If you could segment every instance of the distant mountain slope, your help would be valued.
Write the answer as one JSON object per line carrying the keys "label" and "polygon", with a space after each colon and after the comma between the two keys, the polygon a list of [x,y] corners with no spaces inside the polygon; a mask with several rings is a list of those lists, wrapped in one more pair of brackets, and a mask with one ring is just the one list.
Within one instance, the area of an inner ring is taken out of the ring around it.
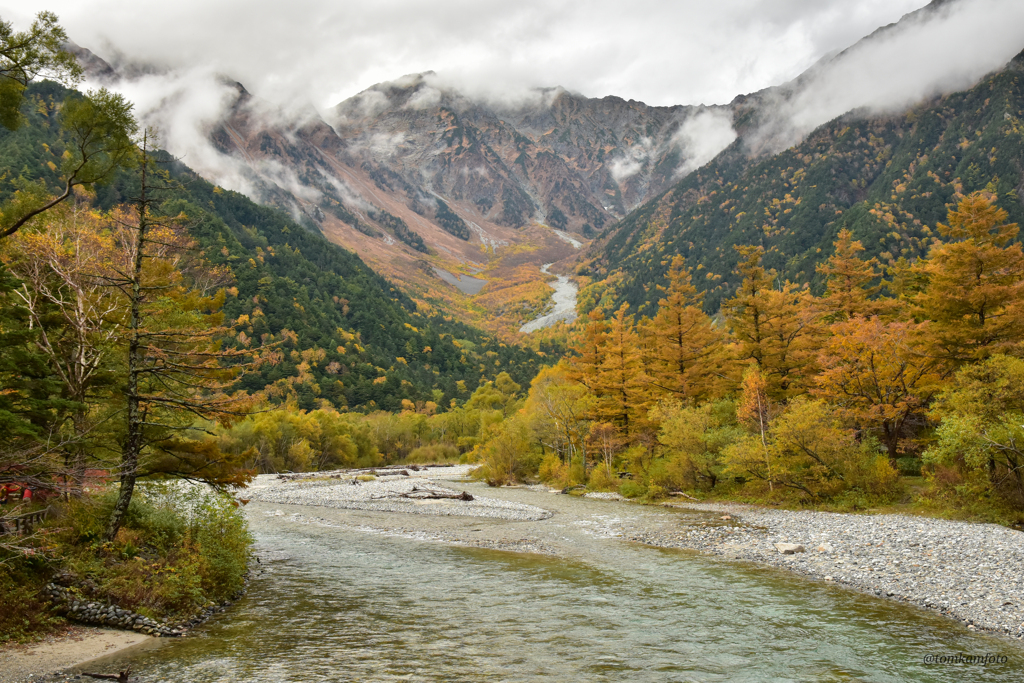
{"label": "distant mountain slope", "polygon": [[945,219],[947,206],[957,195],[984,188],[992,181],[998,189],[1000,205],[1017,221],[1024,222],[1024,52],[1002,70],[986,78],[971,89],[927,101],[903,113],[886,116],[852,112],[823,125],[798,144],[779,153],[751,157],[751,146],[759,142],[754,126],[721,155],[615,225],[608,228],[579,271],[596,279],[582,298],[586,306],[627,301],[641,311],[650,312],[659,295],[654,287],[665,282],[668,256],[681,252],[697,271],[695,281],[707,291],[707,309],[713,311],[739,285],[732,271],[736,261],[733,244],[762,244],[766,250],[766,263],[796,282],[815,282],[814,265],[830,255],[834,236],[843,228],[850,228],[865,245],[867,256],[878,256],[883,263],[923,255],[938,235],[934,226]]}
{"label": "distant mountain slope", "polygon": [[[229,299],[224,311],[230,318],[249,317],[248,336],[259,338],[266,333],[285,340],[285,361],[244,378],[243,387],[252,390],[289,377],[302,408],[315,407],[317,399],[326,399],[338,406],[399,409],[403,397],[414,401],[432,400],[445,405],[452,399],[465,399],[480,382],[507,370],[517,382],[527,383],[536,371],[539,358],[534,352],[507,344],[459,322],[418,314],[416,304],[396,286],[367,267],[356,255],[324,239],[279,210],[255,204],[243,195],[213,186],[178,162],[169,166],[181,186],[167,193],[163,209],[174,214],[184,212],[192,222],[191,231],[211,262],[231,268],[239,294]],[[22,175],[56,184],[56,164],[63,149],[57,133],[57,108],[66,91],[56,84],[46,82],[30,87],[24,110],[28,123],[14,132],[0,128],[0,193],[14,192],[13,179]],[[124,175],[111,185],[98,189],[96,204],[105,209],[133,195],[131,175]]]}
{"label": "distant mountain slope", "polygon": [[[514,228],[535,220],[587,236],[667,186],[690,159],[685,136],[687,124],[721,109],[689,106],[655,107],[615,97],[587,98],[556,87],[509,95],[519,101],[504,103],[471,98],[446,85],[431,72],[377,85],[337,105],[329,122],[364,164],[400,175],[411,187],[473,205],[489,221]],[[728,114],[723,125],[728,130]]]}
{"label": "distant mountain slope", "polygon": [[[1011,1],[937,0],[868,36],[847,49],[825,57],[793,81],[736,98],[727,105],[656,107],[615,97],[589,98],[555,87],[485,96],[462,91],[429,71],[377,84],[321,114],[312,109],[286,109],[256,99],[238,82],[225,85],[228,104],[218,119],[201,130],[213,148],[188,158],[202,177],[284,210],[361,256],[374,270],[401,284],[420,305],[439,308],[515,340],[521,323],[545,304],[542,264],[555,262],[553,273],[568,272],[577,254],[551,228],[566,230],[585,242],[601,234],[588,271],[606,282],[586,293],[585,303],[607,291],[611,300],[643,301],[641,275],[659,282],[664,270],[643,260],[670,247],[652,236],[651,222],[671,242],[684,228],[700,265],[713,270],[707,282],[711,307],[727,292],[732,262],[731,241],[762,232],[792,277],[812,279],[814,263],[805,250],[827,244],[839,215],[867,197],[886,198],[874,184],[891,166],[877,154],[897,152],[913,123],[896,116],[868,116],[864,111],[900,112],[960,88],[967,88],[1015,54],[1020,12]],[[983,49],[974,41],[950,41],[949,34],[960,27],[996,36]],[[482,292],[468,295],[451,285],[453,274],[487,280]],[[92,53],[80,51],[95,76],[111,80],[113,70]],[[729,220],[703,206],[728,193]],[[848,138],[820,125],[838,117],[853,126]],[[931,220],[943,211],[913,205],[914,220]],[[130,80],[143,73],[127,64],[119,77]],[[789,202],[798,186],[802,206],[773,206]],[[171,109],[188,98],[166,97],[162,105]],[[804,177],[820,172],[829,176],[809,185]],[[188,112],[169,112],[169,119],[189,118]],[[799,170],[804,176],[774,181]],[[783,157],[800,153],[800,162]]]}
{"label": "distant mountain slope", "polygon": [[[526,251],[540,281],[539,266],[574,254],[549,228],[561,229],[587,238],[668,186],[686,171],[700,165],[732,140],[731,113],[719,107],[655,107],[614,97],[591,99],[554,88],[521,93],[514,103],[490,102],[462,94],[428,73],[376,85],[338,105],[322,117],[311,109],[290,112],[253,97],[240,83],[227,83],[231,102],[207,132],[219,161],[195,168],[207,179],[241,191],[257,201],[282,208],[319,229],[330,240],[355,251],[376,270],[409,288],[414,297],[457,311],[464,297],[439,279],[434,268],[500,280],[508,270],[493,262],[496,251],[515,254],[517,267]],[[109,83],[117,80],[116,70],[85,48],[74,48],[95,79]]]}

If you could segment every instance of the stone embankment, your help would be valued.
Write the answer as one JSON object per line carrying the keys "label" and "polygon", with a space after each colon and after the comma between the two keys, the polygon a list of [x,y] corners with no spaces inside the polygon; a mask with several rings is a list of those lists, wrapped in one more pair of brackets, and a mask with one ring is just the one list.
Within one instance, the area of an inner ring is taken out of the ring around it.
{"label": "stone embankment", "polygon": [[862,515],[804,511],[773,510],[734,504],[692,504],[671,504],[684,509],[721,513],[715,522],[670,532],[634,530],[625,537],[655,546],[694,549],[731,559],[744,560],[779,567],[824,581],[847,585],[860,591],[921,606],[964,622],[970,629],[988,631],[1024,640],[1024,533],[993,524],[979,524],[901,515]]}
{"label": "stone embankment", "polygon": [[210,604],[191,618],[175,625],[158,622],[141,614],[102,602],[81,599],[74,590],[54,583],[46,584],[44,590],[59,612],[70,620],[84,624],[134,631],[156,637],[180,637],[192,628],[203,623],[215,614],[225,611],[229,605],[244,595],[245,587],[228,600],[218,604]]}
{"label": "stone embankment", "polygon": [[61,613],[73,620],[82,623],[136,631],[159,637],[172,637],[181,635],[185,629],[171,627],[132,611],[103,603],[78,599],[70,589],[51,583],[45,587],[45,591]]}

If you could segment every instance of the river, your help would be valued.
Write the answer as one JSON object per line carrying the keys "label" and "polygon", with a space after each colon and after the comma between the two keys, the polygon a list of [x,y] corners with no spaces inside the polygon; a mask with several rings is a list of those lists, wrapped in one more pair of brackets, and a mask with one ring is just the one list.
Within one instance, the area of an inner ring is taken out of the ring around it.
{"label": "river", "polygon": [[[496,492],[499,497],[539,505],[556,513],[543,522],[514,522],[251,503],[247,508],[262,559],[246,597],[185,639],[159,641],[157,648],[128,655],[141,682],[474,681],[1007,681],[1024,668],[1020,648],[918,609],[794,577],[784,572],[624,542],[608,531],[610,521],[693,523],[694,514],[674,516],[672,511],[516,489]],[[525,534],[555,548],[555,556],[455,546],[429,539],[445,528],[458,528],[463,535]],[[1006,655],[1009,664],[964,667],[923,664],[924,655],[959,652]],[[482,484],[469,484],[475,496],[490,494]],[[100,668],[113,670],[116,660]]]}
{"label": "river", "polygon": [[[557,282],[548,284],[555,290],[552,299],[554,305],[550,312],[531,321],[521,326],[520,332],[527,333],[551,326],[561,321],[572,322],[576,317],[576,308],[578,289],[568,276],[562,275],[557,275]],[[540,268],[543,274],[550,274],[549,269],[553,264],[549,263]]]}

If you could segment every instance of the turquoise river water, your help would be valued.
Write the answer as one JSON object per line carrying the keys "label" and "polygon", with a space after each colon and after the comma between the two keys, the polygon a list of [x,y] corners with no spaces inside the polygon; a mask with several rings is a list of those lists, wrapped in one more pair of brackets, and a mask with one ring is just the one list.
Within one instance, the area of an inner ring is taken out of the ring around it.
{"label": "turquoise river water", "polygon": [[[107,671],[129,659],[142,682],[481,681],[1024,681],[1024,655],[1016,645],[969,631],[934,614],[766,569],[737,564],[680,551],[669,551],[615,541],[600,546],[580,560],[454,546],[251,514],[263,562],[245,598],[185,639],[159,641],[158,645],[103,664]],[[986,666],[925,664],[925,655],[991,653],[1007,661]]]}

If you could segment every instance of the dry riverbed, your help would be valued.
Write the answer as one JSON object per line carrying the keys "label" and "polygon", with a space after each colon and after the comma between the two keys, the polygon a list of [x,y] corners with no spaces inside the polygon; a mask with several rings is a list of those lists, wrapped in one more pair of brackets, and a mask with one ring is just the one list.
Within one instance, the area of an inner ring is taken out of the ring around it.
{"label": "dry riverbed", "polygon": [[[353,528],[369,533],[401,536],[471,546],[584,558],[609,543],[632,541],[659,547],[686,549],[786,569],[818,580],[840,584],[863,592],[924,607],[966,623],[973,630],[992,632],[1018,639],[1024,638],[1024,534],[1004,527],[899,515],[859,515],[768,509],[741,505],[674,503],[663,506],[647,506],[618,501],[611,493],[593,499],[551,494],[546,487],[491,488],[465,479],[469,466],[458,466],[393,473],[381,471],[378,479],[353,484],[354,474],[332,473],[340,479],[319,477],[289,481],[261,476],[253,488],[254,514],[284,516],[293,522]],[[405,497],[414,491],[437,490],[453,497],[417,500]],[[801,545],[804,550],[784,555],[775,544]],[[465,490],[473,501],[455,498]]]}

